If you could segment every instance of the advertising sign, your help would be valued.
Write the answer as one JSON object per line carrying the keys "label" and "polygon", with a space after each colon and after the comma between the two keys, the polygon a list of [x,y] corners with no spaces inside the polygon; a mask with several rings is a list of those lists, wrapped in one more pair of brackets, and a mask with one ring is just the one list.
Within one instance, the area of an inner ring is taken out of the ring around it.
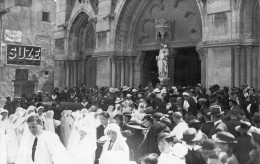
{"label": "advertising sign", "polygon": [[6,57],[7,64],[12,65],[29,65],[40,66],[41,64],[41,47],[29,46],[19,45],[7,44],[7,59]]}

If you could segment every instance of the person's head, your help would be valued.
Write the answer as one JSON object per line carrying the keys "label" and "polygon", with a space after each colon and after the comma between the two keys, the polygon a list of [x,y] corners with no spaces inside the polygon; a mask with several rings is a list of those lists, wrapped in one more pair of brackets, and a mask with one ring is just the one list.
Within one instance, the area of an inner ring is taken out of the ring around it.
{"label": "person's head", "polygon": [[207,164],[223,164],[216,153],[215,153],[211,155],[210,155],[207,160],[207,162],[206,160]]}
{"label": "person's head", "polygon": [[150,154],[147,154],[142,157],[141,156],[140,162],[141,160],[141,164],[157,164],[158,162],[158,155],[154,153]]}
{"label": "person's head", "polygon": [[236,107],[237,106],[237,102],[233,100],[229,100],[229,104],[230,108],[232,107]]}
{"label": "person's head", "polygon": [[215,122],[221,119],[221,116],[225,113],[220,109],[222,108],[218,105],[214,105],[210,107],[210,112],[207,114],[211,116],[211,121]]}
{"label": "person's head", "polygon": [[170,153],[171,150],[174,144],[173,143],[173,139],[170,135],[170,133],[166,132],[164,132],[160,134],[157,139],[158,143],[158,147],[161,153],[166,153],[166,154]]}
{"label": "person's head", "polygon": [[105,135],[107,135],[113,143],[114,142],[115,142],[118,137],[122,137],[119,125],[115,123],[112,123],[110,124],[106,127],[104,131],[105,133]]}
{"label": "person's head", "polygon": [[144,116],[143,120],[143,124],[147,127],[151,127],[153,123],[153,119],[152,119],[151,115],[148,115]]}
{"label": "person's head", "polygon": [[110,115],[105,111],[101,113],[100,112],[99,117],[100,121],[103,126],[107,126],[108,122],[108,120],[110,117]]}
{"label": "person's head", "polygon": [[0,120],[5,120],[6,119],[8,115],[8,111],[5,109],[0,109],[0,113],[2,117],[3,118]]}
{"label": "person's head", "polygon": [[179,112],[174,112],[173,115],[173,119],[176,124],[178,124],[182,119],[183,121],[183,117],[181,113]]}
{"label": "person's head", "polygon": [[123,123],[123,115],[121,114],[117,114],[114,116],[114,120],[115,119],[117,124],[120,125]]}
{"label": "person's head", "polygon": [[42,131],[43,127],[42,121],[39,116],[35,115],[30,116],[27,120],[27,122],[30,132],[35,136],[36,136]]}
{"label": "person's head", "polygon": [[216,148],[220,150],[221,152],[225,152],[231,154],[233,152],[233,148],[234,144],[238,143],[237,142],[235,139],[234,135],[230,134],[232,133],[226,132],[218,132],[218,133],[212,136],[212,138],[216,143]]}
{"label": "person's head", "polygon": [[184,92],[183,95],[184,99],[187,100],[188,100],[188,99],[190,96],[190,94],[186,92]]}
{"label": "person's head", "polygon": [[160,118],[164,117],[163,116],[163,113],[157,112],[153,114],[152,117],[154,123],[155,123],[160,120]]}
{"label": "person's head", "polygon": [[126,123],[130,122],[130,121],[132,117],[131,113],[129,112],[124,112],[123,115],[123,122]]}

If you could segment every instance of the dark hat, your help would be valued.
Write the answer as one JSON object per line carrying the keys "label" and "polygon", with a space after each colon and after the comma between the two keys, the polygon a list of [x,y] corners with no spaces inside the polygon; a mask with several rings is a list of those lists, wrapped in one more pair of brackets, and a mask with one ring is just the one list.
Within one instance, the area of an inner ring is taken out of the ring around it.
{"label": "dark hat", "polygon": [[121,114],[116,114],[114,117],[114,119],[118,118],[122,120],[123,119],[123,115]]}
{"label": "dark hat", "polygon": [[260,139],[260,129],[259,128],[255,128],[252,132],[252,137],[255,139]]}
{"label": "dark hat", "polygon": [[210,107],[210,113],[209,111],[208,115],[216,116],[219,116],[225,113],[222,111],[220,106],[218,105],[214,105]]}
{"label": "dark hat", "polygon": [[247,121],[241,120],[240,121],[240,125],[235,127],[235,130],[239,132],[243,132],[246,133],[250,130],[251,126],[251,123]]}
{"label": "dark hat", "polygon": [[174,112],[173,115],[173,117],[179,119],[183,118],[182,114],[180,113],[182,112]]}
{"label": "dark hat", "polygon": [[125,112],[124,111],[123,116],[129,117],[132,117],[132,113],[130,112]]}
{"label": "dark hat", "polygon": [[210,139],[207,139],[203,141],[202,145],[202,149],[205,150],[214,150],[216,147],[216,145],[214,141]]}
{"label": "dark hat", "polygon": [[142,120],[142,121],[146,119],[146,120],[151,121],[153,120],[151,115],[149,114],[148,114],[144,116]]}
{"label": "dark hat", "polygon": [[157,119],[159,119],[164,116],[163,113],[157,112],[153,114],[152,117],[152,118]]}
{"label": "dark hat", "polygon": [[198,141],[202,139],[202,135],[197,133],[196,129],[192,128],[188,128],[187,130],[183,132],[183,136],[182,140],[186,142],[194,141]]}
{"label": "dark hat", "polygon": [[163,117],[163,118],[160,119],[160,122],[166,124],[167,125],[171,125],[171,120],[168,118]]}
{"label": "dark hat", "polygon": [[260,113],[254,113],[254,115],[252,119],[254,123],[260,123]]}
{"label": "dark hat", "polygon": [[125,125],[131,128],[140,130],[144,130],[148,129],[145,125],[141,125],[136,123],[131,122],[131,123]]}
{"label": "dark hat", "polygon": [[237,143],[237,141],[235,139],[234,135],[230,134],[232,133],[226,132],[218,132],[218,133],[212,136],[212,138],[215,142],[222,143]]}
{"label": "dark hat", "polygon": [[191,119],[188,123],[188,126],[191,128],[195,128],[195,130],[198,126],[199,128],[201,123],[198,119],[194,119],[192,121]]}
{"label": "dark hat", "polygon": [[169,132],[162,132],[162,134],[161,132],[157,138],[157,142],[158,142],[164,139],[173,137],[172,134],[171,136]]}

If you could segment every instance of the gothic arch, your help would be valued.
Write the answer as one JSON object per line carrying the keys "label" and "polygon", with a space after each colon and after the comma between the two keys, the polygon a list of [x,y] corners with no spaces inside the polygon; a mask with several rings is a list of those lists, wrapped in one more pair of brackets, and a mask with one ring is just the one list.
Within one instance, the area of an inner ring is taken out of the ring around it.
{"label": "gothic arch", "polygon": [[94,51],[95,45],[95,31],[93,23],[89,21],[89,15],[84,11],[79,11],[77,15],[75,15],[70,24],[68,27],[68,52],[69,54],[73,54],[77,56],[75,57],[78,57],[84,53],[84,51]]}
{"label": "gothic arch", "polygon": [[[136,27],[137,27],[141,16],[147,5],[154,1],[148,0],[141,0],[143,1],[137,0],[132,0],[130,1],[125,1],[123,5],[120,6],[121,8],[118,13],[119,13],[119,17],[116,21],[115,44],[115,50],[118,51],[133,51],[135,48]],[[196,11],[198,11],[199,15],[200,33],[202,33],[202,15],[200,14],[204,13],[200,10],[202,10],[201,6],[198,5],[196,1],[194,1],[197,7]],[[174,2],[178,3],[176,4],[182,3],[186,3],[186,1],[178,0],[172,2],[174,6]],[[160,0],[156,3],[160,4],[164,4],[163,3],[168,0]],[[190,13],[187,10],[186,16],[189,16]],[[189,3],[193,1],[188,1],[188,3]],[[200,35],[201,39],[202,35]]]}

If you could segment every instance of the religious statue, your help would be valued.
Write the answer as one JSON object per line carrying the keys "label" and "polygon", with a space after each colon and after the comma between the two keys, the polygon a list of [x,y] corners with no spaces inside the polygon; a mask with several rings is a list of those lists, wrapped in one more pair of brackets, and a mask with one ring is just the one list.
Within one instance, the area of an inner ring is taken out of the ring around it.
{"label": "religious statue", "polygon": [[169,50],[166,44],[162,44],[162,48],[161,48],[158,56],[156,57],[158,69],[159,77],[159,79],[164,79],[168,78],[168,62]]}

